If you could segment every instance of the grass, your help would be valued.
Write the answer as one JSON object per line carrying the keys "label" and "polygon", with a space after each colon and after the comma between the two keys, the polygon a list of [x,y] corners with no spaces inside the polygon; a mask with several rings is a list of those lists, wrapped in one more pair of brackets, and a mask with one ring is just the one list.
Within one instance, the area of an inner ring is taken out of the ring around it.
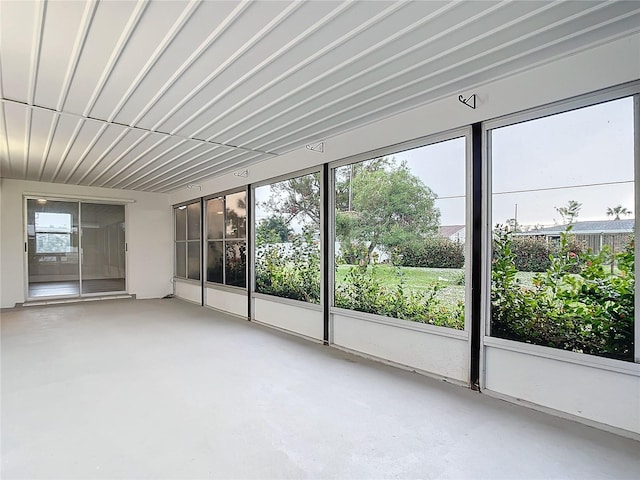
{"label": "grass", "polygon": [[[459,285],[464,275],[464,269],[429,268],[419,267],[401,267],[399,270],[392,265],[384,264],[375,265],[375,270],[374,277],[385,287],[391,289],[395,288],[400,282],[400,278],[398,275],[398,270],[402,273],[405,290],[411,290],[417,292],[422,291],[435,283],[439,283],[442,288],[437,295],[444,303],[452,306],[456,304],[460,301],[464,302],[465,293],[465,289],[464,285]],[[338,285],[344,282],[345,277],[351,265],[341,265],[337,267],[336,276],[336,284]]]}
{"label": "grass", "polygon": [[[442,287],[436,295],[447,305],[452,306],[465,299],[464,269],[431,268],[419,267],[400,267],[404,281],[404,289],[419,292],[437,283]],[[375,268],[375,278],[386,288],[393,289],[399,284],[400,280],[397,267],[387,264],[377,264]],[[517,275],[525,287],[533,287],[533,278],[536,274],[532,272],[519,272]],[[336,285],[342,284],[351,265],[338,265],[336,272]]]}

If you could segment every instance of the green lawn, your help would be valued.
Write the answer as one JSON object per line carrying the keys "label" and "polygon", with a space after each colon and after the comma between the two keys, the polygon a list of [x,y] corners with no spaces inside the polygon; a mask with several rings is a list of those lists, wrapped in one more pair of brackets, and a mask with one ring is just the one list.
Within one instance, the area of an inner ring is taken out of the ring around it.
{"label": "green lawn", "polygon": [[[404,281],[405,290],[411,290],[418,292],[435,283],[440,283],[441,289],[436,296],[447,304],[454,305],[459,301],[464,302],[465,288],[462,281],[464,273],[464,269],[429,268],[421,267],[400,267]],[[380,264],[375,266],[375,277],[383,286],[393,289],[400,281],[396,267],[386,264]],[[533,287],[533,278],[536,274],[532,272],[519,272],[518,277],[525,287]],[[351,265],[339,265],[336,272],[336,285],[342,284]]]}
{"label": "green lawn", "polygon": [[[464,302],[465,286],[460,284],[464,274],[464,269],[429,268],[419,267],[400,267],[404,281],[404,289],[418,292],[435,283],[439,283],[442,288],[436,295],[448,304],[455,305],[459,300]],[[395,266],[385,264],[380,264],[375,266],[375,278],[384,286],[392,289],[401,282]],[[347,265],[341,265],[337,267],[336,276],[336,285],[343,282],[348,271],[351,266]]]}

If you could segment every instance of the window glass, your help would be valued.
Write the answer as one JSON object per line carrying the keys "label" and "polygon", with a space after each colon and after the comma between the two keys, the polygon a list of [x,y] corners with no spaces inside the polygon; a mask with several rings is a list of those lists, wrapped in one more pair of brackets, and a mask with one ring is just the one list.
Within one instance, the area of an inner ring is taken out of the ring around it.
{"label": "window glass", "polygon": [[206,205],[207,225],[208,239],[223,239],[224,233],[224,202],[223,198],[215,198],[213,199],[207,200]]}
{"label": "window glass", "polygon": [[491,130],[493,251],[491,301],[491,335],[510,340],[623,360],[633,361],[634,309],[634,238],[635,214],[634,155],[634,110],[632,97],[618,100]]}
{"label": "window glass", "polygon": [[207,281],[222,284],[224,280],[223,273],[224,266],[223,249],[223,241],[208,241],[207,264]]}
{"label": "window glass", "polygon": [[226,267],[225,272],[225,284],[240,287],[246,287],[246,241],[227,241],[225,248],[225,263]]}
{"label": "window glass", "polygon": [[36,253],[40,254],[49,253],[69,253],[73,251],[73,248],[71,242],[71,234],[57,233],[35,233],[36,245]]}
{"label": "window glass", "polygon": [[246,202],[246,192],[241,192],[234,194],[226,195],[226,238],[246,238],[246,221],[247,217]]}
{"label": "window glass", "polygon": [[199,280],[200,278],[200,241],[189,241],[188,244],[188,279]]}
{"label": "window glass", "polygon": [[466,217],[465,203],[466,140],[462,137],[348,165],[335,169],[335,226],[336,243],[335,306],[342,308],[418,322],[459,329],[464,329]]}
{"label": "window glass", "polygon": [[200,239],[200,223],[201,219],[200,214],[200,202],[196,203],[193,203],[187,206],[187,220],[188,240],[196,240]]}
{"label": "window glass", "polygon": [[256,292],[314,303],[320,303],[320,188],[319,173],[314,173],[259,187],[255,191],[256,225],[256,245],[255,286]]}
{"label": "window glass", "polygon": [[186,227],[187,215],[186,206],[182,206],[175,209],[175,241],[181,241],[186,240]]}
{"label": "window glass", "polygon": [[176,267],[175,275],[178,277],[187,278],[186,265],[186,242],[176,242],[175,247],[175,256],[176,262],[175,269]]}
{"label": "window glass", "polygon": [[246,223],[247,219],[246,196],[246,190],[220,197],[208,200],[206,204],[207,229],[208,235],[207,262],[207,282],[216,283],[239,287],[246,287]]}

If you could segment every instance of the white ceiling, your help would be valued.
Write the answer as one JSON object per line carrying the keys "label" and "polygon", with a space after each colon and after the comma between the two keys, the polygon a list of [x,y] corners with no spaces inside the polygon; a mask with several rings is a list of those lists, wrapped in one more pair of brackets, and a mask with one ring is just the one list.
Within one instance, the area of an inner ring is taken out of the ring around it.
{"label": "white ceiling", "polygon": [[0,164],[2,177],[149,191],[166,192],[286,152],[389,115],[447,96],[462,93],[471,86],[640,30],[640,2],[560,1],[469,2],[429,1],[402,2],[382,1],[261,1],[247,2],[213,1],[103,1],[99,2],[57,1],[44,2],[0,0]]}

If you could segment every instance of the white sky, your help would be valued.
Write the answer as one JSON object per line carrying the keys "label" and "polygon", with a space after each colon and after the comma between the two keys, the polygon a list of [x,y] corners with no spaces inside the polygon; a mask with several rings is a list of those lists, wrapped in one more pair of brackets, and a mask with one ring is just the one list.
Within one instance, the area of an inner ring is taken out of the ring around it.
{"label": "white sky", "polygon": [[[625,98],[620,100],[493,130],[492,134],[492,224],[503,223],[514,216],[516,203],[518,212],[518,223],[522,225],[550,225],[563,222],[555,207],[565,206],[570,199],[583,203],[577,220],[606,220],[606,208],[621,205],[634,213],[626,218],[635,218],[633,177],[634,173],[633,98]],[[459,138],[390,155],[398,162],[406,160],[411,171],[415,174],[440,197],[436,203],[441,212],[441,225],[461,225],[465,223],[465,138]],[[256,189],[256,202],[269,199],[269,186]],[[257,207],[256,220],[263,218],[269,213]],[[616,185],[601,185],[612,182],[630,182]],[[522,190],[536,190],[531,192],[507,193]],[[572,186],[551,191],[543,189]]]}

